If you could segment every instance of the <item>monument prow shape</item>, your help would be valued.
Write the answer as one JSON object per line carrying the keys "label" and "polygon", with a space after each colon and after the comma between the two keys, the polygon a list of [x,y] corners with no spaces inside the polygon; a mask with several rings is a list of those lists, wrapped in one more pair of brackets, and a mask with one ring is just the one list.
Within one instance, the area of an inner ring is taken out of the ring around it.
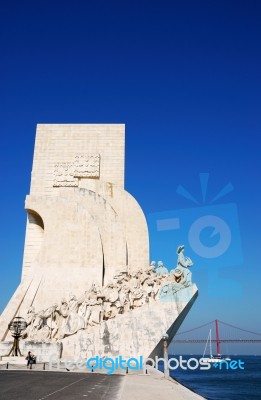
{"label": "monument prow shape", "polygon": [[166,277],[158,276],[149,266],[149,243],[146,219],[138,203],[124,188],[125,134],[125,126],[121,124],[94,124],[52,125],[39,124],[37,129],[30,192],[26,198],[27,222],[21,283],[0,318],[0,341],[9,342],[8,324],[16,315],[27,319],[28,327],[24,335],[24,344],[40,350],[39,343],[52,344],[63,343],[63,355],[76,358],[80,355],[86,357],[94,354],[135,356],[143,354],[147,356],[155,352],[164,332],[168,332],[171,340],[197,295],[197,286],[188,283],[173,290],[171,300],[160,302],[160,291],[166,283]]}

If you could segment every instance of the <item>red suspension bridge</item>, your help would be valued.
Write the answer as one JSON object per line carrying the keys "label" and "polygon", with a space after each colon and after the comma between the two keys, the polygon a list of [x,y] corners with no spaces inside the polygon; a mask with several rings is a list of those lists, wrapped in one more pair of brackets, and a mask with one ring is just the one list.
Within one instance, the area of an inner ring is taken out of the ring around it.
{"label": "red suspension bridge", "polygon": [[207,333],[212,329],[215,333],[215,337],[212,337],[212,343],[215,343],[217,348],[217,354],[220,354],[220,346],[222,343],[231,344],[261,344],[261,333],[259,333],[237,327],[233,325],[218,320],[214,320],[205,324],[183,332],[177,333],[173,339],[172,344],[185,344],[206,343]]}

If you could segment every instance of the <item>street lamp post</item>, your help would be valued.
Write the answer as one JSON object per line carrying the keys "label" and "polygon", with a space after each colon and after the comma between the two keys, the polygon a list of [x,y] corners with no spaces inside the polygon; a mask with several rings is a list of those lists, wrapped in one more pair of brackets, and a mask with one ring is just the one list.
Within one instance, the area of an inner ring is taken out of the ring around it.
{"label": "street lamp post", "polygon": [[167,341],[169,337],[169,336],[166,332],[162,337],[163,342],[163,346],[164,364],[164,378],[168,378],[169,376],[168,356],[168,348],[167,350],[168,345]]}

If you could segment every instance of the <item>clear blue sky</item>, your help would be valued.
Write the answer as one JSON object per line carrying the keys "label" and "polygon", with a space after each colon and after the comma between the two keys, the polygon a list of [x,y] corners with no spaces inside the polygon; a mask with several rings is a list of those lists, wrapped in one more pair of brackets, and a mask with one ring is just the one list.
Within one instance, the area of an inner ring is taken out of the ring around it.
{"label": "clear blue sky", "polygon": [[[244,1],[221,0],[217,1],[165,1],[93,1],[65,0],[61,2],[24,0],[6,2],[1,8],[0,24],[1,84],[0,90],[1,118],[0,164],[1,168],[1,198],[0,305],[2,310],[20,281],[26,216],[24,209],[24,200],[29,189],[36,123],[126,123],[126,188],[140,203],[148,220],[152,221],[179,215],[192,220],[207,212],[219,213],[223,204],[225,216],[232,218],[231,227],[232,237],[237,236],[232,253],[215,265],[199,259],[187,245],[187,254],[194,260],[193,277],[199,288],[200,295],[183,325],[186,329],[217,318],[245,328],[261,332],[259,313],[261,272],[260,261],[261,190],[260,186],[261,82],[261,2],[252,0]],[[186,240],[184,232],[166,232],[166,242],[150,227],[153,244],[152,257],[165,262],[168,267],[175,265],[177,244]],[[204,207],[211,206],[215,208],[202,210],[199,173],[209,173],[209,183]],[[235,189],[210,205],[210,200],[230,181]],[[199,200],[199,206],[175,192],[180,184]],[[219,238],[206,229],[200,239],[214,247]],[[234,203],[239,216],[231,216],[227,203]]]}

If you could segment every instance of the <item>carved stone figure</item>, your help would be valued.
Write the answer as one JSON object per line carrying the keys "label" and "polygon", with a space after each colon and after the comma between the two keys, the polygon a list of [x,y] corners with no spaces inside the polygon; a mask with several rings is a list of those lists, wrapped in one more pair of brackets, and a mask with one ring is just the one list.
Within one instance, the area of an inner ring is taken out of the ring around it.
{"label": "carved stone figure", "polygon": [[135,273],[132,273],[131,278],[129,283],[130,291],[130,308],[139,307],[146,303],[146,291],[143,290],[141,283],[141,281],[137,273],[133,272]]}
{"label": "carved stone figure", "polygon": [[76,333],[79,329],[84,329],[85,325],[85,323],[83,317],[78,314],[78,309],[83,300],[77,300],[76,296],[74,294],[70,294],[69,296],[68,307],[68,316],[65,324],[61,333],[60,339],[61,338]]}
{"label": "carved stone figure", "polygon": [[91,287],[90,291],[85,293],[85,301],[87,302],[88,306],[87,311],[85,317],[85,326],[90,325],[90,326],[94,326],[100,323],[103,308],[102,307],[102,302],[103,296],[99,288],[98,289],[94,283]]}
{"label": "carved stone figure", "polygon": [[154,292],[155,281],[156,275],[154,271],[154,266],[152,263],[154,262],[152,262],[142,275],[141,277],[141,281],[144,291],[146,291],[148,299],[150,300],[153,299],[155,300],[155,290]]}
{"label": "carved stone figure", "polygon": [[141,282],[137,272],[133,272],[131,275],[129,282],[129,285],[131,290],[134,289],[140,289],[141,287]]}
{"label": "carved stone figure", "polygon": [[164,266],[162,261],[160,261],[159,260],[158,265],[155,272],[156,272],[157,275],[167,275],[168,273],[168,271],[166,267]]}
{"label": "carved stone figure", "polygon": [[113,281],[114,285],[116,286],[118,290],[120,290],[124,284],[128,282],[129,280],[126,272],[124,271],[119,271],[115,276],[114,274]]}
{"label": "carved stone figure", "polygon": [[105,288],[103,292],[104,297],[103,301],[104,313],[104,318],[107,319],[112,318],[121,311],[122,306],[119,297],[119,293],[117,287],[112,283],[114,282],[109,282],[107,286]]}
{"label": "carved stone figure", "polygon": [[129,284],[124,284],[121,289],[119,295],[121,307],[121,312],[125,312],[129,311],[131,307],[130,298],[130,289],[128,285]]}
{"label": "carved stone figure", "polygon": [[25,330],[22,335],[22,338],[31,337],[31,333],[33,329],[33,323],[36,316],[35,309],[32,305],[28,310],[25,319],[27,324],[27,328]]}
{"label": "carved stone figure", "polygon": [[171,270],[170,273],[174,273],[176,268],[182,271],[184,275],[184,277],[186,281],[186,287],[192,285],[192,274],[189,268],[194,265],[193,264],[192,260],[184,255],[184,245],[182,245],[178,247],[176,252],[177,252],[178,257],[177,260],[177,265],[175,269]]}
{"label": "carved stone figure", "polygon": [[173,295],[177,292],[183,288],[187,287],[186,281],[186,277],[185,277],[183,272],[177,268],[176,268],[173,273],[174,274],[171,273],[168,278],[165,282],[166,283],[160,290],[159,296],[160,300],[169,299],[170,302],[172,298],[173,300]]}
{"label": "carved stone figure", "polygon": [[57,321],[59,317],[57,312],[58,304],[54,304],[53,306],[49,308],[44,312],[44,316],[46,320],[46,324],[49,329],[49,338],[54,339],[58,331],[58,326],[56,322]]}
{"label": "carved stone figure", "polygon": [[192,260],[184,255],[184,245],[177,247],[178,260],[177,264],[183,266],[185,268],[191,267],[193,264]]}
{"label": "carved stone figure", "polygon": [[78,311],[79,316],[81,316],[84,320],[84,326],[86,329],[87,325],[87,321],[86,318],[88,314],[88,301],[85,299],[80,305]]}
{"label": "carved stone figure", "polygon": [[155,272],[156,266],[156,262],[155,261],[151,261],[150,264],[150,268],[151,268],[153,272]]}
{"label": "carved stone figure", "polygon": [[44,310],[40,310],[36,315],[34,320],[32,324],[33,326],[30,334],[30,338],[34,340],[37,340],[38,338],[40,329],[44,326]]}
{"label": "carved stone figure", "polygon": [[61,304],[59,309],[59,313],[60,313],[62,317],[67,317],[69,312],[69,309],[67,300],[64,297],[61,301]]}

